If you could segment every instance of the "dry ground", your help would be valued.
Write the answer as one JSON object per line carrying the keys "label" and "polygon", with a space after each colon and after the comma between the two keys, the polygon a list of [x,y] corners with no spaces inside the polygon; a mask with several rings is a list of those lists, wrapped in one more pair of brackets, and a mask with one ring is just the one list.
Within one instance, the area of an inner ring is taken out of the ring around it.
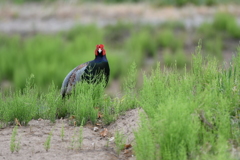
{"label": "dry ground", "polygon": [[[114,140],[108,140],[115,136],[116,130],[122,133],[126,139],[126,144],[134,144],[134,132],[137,128],[139,120],[139,113],[140,109],[133,109],[120,116],[116,121],[108,126],[101,127],[98,126],[99,130],[95,132],[93,129],[96,125],[88,125],[84,126],[83,131],[83,141],[82,148],[79,150],[78,143],[79,128],[69,124],[69,120],[57,120],[56,123],[52,123],[48,120],[31,120],[27,126],[18,127],[18,131],[17,140],[20,140],[20,149],[18,153],[17,152],[11,153],[10,148],[10,142],[14,126],[10,126],[0,129],[0,160],[32,160],[30,159],[39,160],[37,159],[45,160],[64,159],[72,160],[70,159],[95,160],[100,160],[131,159],[135,159],[133,150],[130,148],[126,150],[121,151],[119,155],[117,153],[116,146]],[[49,151],[47,152],[44,147],[44,143],[52,130],[53,135],[51,141],[51,145]],[[100,134],[104,127],[108,128],[108,133],[106,137],[102,137]],[[63,141],[61,138],[61,134],[62,126],[64,126],[65,135]],[[73,143],[73,139],[75,140]]]}
{"label": "dry ground", "polygon": [[63,30],[68,30],[77,24],[85,25],[88,24],[95,24],[98,26],[105,26],[110,24],[114,24],[120,21],[121,22],[137,23],[156,25],[170,20],[183,22],[187,28],[198,26],[202,23],[207,21],[211,21],[216,12],[225,11],[232,13],[240,24],[240,12],[239,5],[231,5],[233,4],[207,7],[208,6],[192,6],[190,5],[182,7],[156,7],[152,5],[143,3],[133,4],[108,4],[108,5],[100,3],[78,3],[71,1],[58,1],[55,3],[48,4],[40,3],[28,3],[20,5],[17,5],[9,3],[0,3],[0,32],[11,33],[9,34],[15,33],[26,34],[38,32],[47,33],[54,33]]}

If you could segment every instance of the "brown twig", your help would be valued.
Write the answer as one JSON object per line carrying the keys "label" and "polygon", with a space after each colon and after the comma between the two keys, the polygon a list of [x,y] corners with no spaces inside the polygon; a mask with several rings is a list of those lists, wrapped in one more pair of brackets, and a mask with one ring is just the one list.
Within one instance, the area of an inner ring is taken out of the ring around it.
{"label": "brown twig", "polygon": [[203,110],[201,110],[199,114],[200,121],[204,124],[204,126],[208,128],[209,129],[213,130],[214,129],[214,125],[212,124],[206,119],[205,114]]}

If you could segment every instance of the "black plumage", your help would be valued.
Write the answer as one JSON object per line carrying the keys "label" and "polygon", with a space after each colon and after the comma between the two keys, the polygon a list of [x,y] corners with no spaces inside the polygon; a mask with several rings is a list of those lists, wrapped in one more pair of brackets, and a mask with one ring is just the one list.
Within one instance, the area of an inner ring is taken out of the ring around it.
{"label": "black plumage", "polygon": [[[78,82],[82,81],[86,81],[89,83],[93,83],[101,81],[99,78],[105,77],[106,86],[109,80],[110,70],[108,62],[106,55],[106,52],[103,44],[99,44],[101,45],[97,45],[95,51],[95,59],[91,61],[84,63],[76,67],[71,71],[68,74],[65,78],[62,84],[62,86],[61,93],[63,98],[68,94],[70,94],[72,90],[72,89],[76,84]],[[103,73],[104,75],[104,76],[102,75]]]}

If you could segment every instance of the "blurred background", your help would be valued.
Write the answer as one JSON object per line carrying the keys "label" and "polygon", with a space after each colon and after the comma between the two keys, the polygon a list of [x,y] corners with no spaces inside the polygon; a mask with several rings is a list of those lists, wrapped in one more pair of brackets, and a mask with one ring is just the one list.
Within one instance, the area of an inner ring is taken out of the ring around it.
{"label": "blurred background", "polygon": [[3,91],[9,88],[20,89],[25,86],[26,79],[32,74],[35,76],[35,84],[44,91],[47,91],[49,85],[53,82],[57,85],[59,89],[64,78],[68,72],[78,65],[87,61],[94,59],[94,52],[96,44],[104,43],[107,53],[107,57],[109,61],[111,70],[111,76],[107,91],[113,95],[117,95],[121,93],[121,87],[127,75],[129,67],[135,61],[139,72],[137,78],[140,85],[143,71],[147,74],[160,62],[162,68],[167,68],[175,65],[179,70],[179,72],[183,72],[185,67],[191,69],[191,54],[193,54],[200,40],[202,44],[202,55],[216,57],[219,61],[219,63],[230,62],[233,55],[237,53],[240,37],[240,0],[0,0],[0,87]]}

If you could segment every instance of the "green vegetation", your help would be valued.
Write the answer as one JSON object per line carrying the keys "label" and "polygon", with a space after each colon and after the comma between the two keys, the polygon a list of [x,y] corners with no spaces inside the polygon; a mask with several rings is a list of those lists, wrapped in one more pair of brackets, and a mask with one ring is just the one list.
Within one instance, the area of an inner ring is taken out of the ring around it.
{"label": "green vegetation", "polygon": [[75,138],[76,134],[76,129],[75,129],[72,136],[70,146],[69,148],[72,150],[75,148],[75,142],[76,144],[75,140],[76,142]]}
{"label": "green vegetation", "polygon": [[121,133],[119,132],[121,131],[116,131],[115,136],[115,141],[117,154],[119,155],[121,150],[123,150],[126,143],[126,141],[123,134]]}
{"label": "green vegetation", "polygon": [[[119,77],[127,77],[127,72],[130,65],[134,61],[138,67],[144,66],[145,58],[156,59],[153,65],[156,65],[156,61],[161,60],[161,65],[171,66],[178,60],[178,68],[183,69],[186,64],[189,69],[191,61],[185,53],[190,54],[194,51],[189,50],[189,46],[196,46],[199,39],[202,39],[203,45],[203,55],[211,55],[223,61],[223,51],[230,50],[234,51],[232,47],[237,46],[240,35],[240,27],[233,16],[227,13],[217,13],[213,23],[205,23],[191,33],[191,36],[186,36],[189,32],[184,27],[182,23],[169,22],[158,26],[136,25],[120,23],[115,25],[110,25],[103,28],[98,28],[94,25],[84,26],[77,26],[69,31],[63,32],[56,35],[44,35],[38,34],[34,36],[22,37],[18,35],[9,36],[0,34],[0,82],[5,81],[10,82],[11,86],[16,89],[20,89],[24,88],[26,77],[32,74],[35,75],[34,80],[40,90],[48,91],[48,87],[53,81],[56,86],[52,86],[49,90],[54,90],[59,89],[64,78],[69,71],[78,65],[87,61],[94,59],[94,55],[95,45],[101,43],[105,44],[108,58],[111,70],[110,84],[112,79],[120,79],[122,83],[124,80]],[[55,104],[52,109],[53,111],[56,107],[55,99],[48,99],[48,104]],[[12,96],[17,97],[17,95]]]}
{"label": "green vegetation", "polygon": [[84,122],[83,124],[84,121],[82,121],[79,127],[78,134],[77,136],[77,127],[75,128],[73,134],[71,138],[70,147],[68,147],[72,150],[78,149],[82,149],[83,139],[83,126]]}
{"label": "green vegetation", "polygon": [[19,122],[23,125],[25,125],[34,117],[39,113],[38,106],[39,101],[37,92],[36,88],[33,84],[34,77],[30,77],[26,82],[26,86],[22,91],[20,90],[14,92],[10,91],[5,95],[2,95],[0,103],[1,112],[0,114],[1,116],[0,121],[5,122],[14,122],[15,118],[17,118]]}
{"label": "green vegetation", "polygon": [[64,140],[65,133],[64,124],[63,122],[62,124],[60,136],[62,141]]}
{"label": "green vegetation", "polygon": [[225,32],[230,36],[234,37],[235,38],[240,38],[240,34],[239,27],[235,18],[230,14],[222,13],[218,13],[217,15],[216,13],[215,19],[213,23],[213,27],[218,30],[221,31]]}
{"label": "green vegetation", "polygon": [[16,138],[17,134],[18,130],[17,132],[18,126],[15,126],[13,129],[11,138],[10,143],[10,150],[13,154],[14,151],[19,152],[20,148],[20,140],[19,138],[17,142],[16,143],[17,137]]}
{"label": "green vegetation", "polygon": [[[136,82],[134,76],[136,72],[136,64],[132,63],[128,74],[133,76],[128,77],[124,85],[125,89],[125,93],[122,99],[112,98],[108,95],[104,94],[103,84],[98,85],[92,84],[80,83],[70,97],[60,101],[56,109],[51,110],[49,104],[53,105],[51,100],[47,101],[47,96],[53,97],[48,99],[56,99],[60,96],[54,93],[57,91],[50,89],[47,95],[40,96],[36,90],[36,86],[32,83],[32,79],[28,80],[26,86],[21,94],[17,91],[11,93],[3,93],[1,100],[1,105],[9,102],[9,98],[15,94],[17,101],[24,100],[27,104],[21,102],[22,107],[33,107],[27,113],[30,111],[31,118],[27,114],[23,114],[21,109],[12,109],[21,107],[16,103],[12,103],[11,107],[0,109],[0,121],[5,123],[12,122],[16,117],[23,124],[27,124],[29,119],[42,115],[50,119],[49,110],[57,116],[59,111],[58,107],[65,108],[64,117],[74,116],[77,125],[84,125],[86,121],[96,122],[98,112],[100,111],[103,115],[103,122],[111,123],[116,117],[127,110],[138,107],[142,108],[140,128],[135,132],[136,142],[133,146],[137,159],[235,159],[230,154],[229,150],[234,146],[239,147],[240,143],[239,138],[239,122],[240,86],[239,82],[240,74],[240,48],[238,48],[238,53],[228,68],[223,67],[219,64],[217,59],[212,57],[202,57],[201,43],[197,48],[192,58],[192,68],[189,70],[185,69],[183,73],[178,70],[178,62],[169,68],[160,69],[160,64],[153,70],[150,75],[143,74],[143,86],[136,90]],[[71,144],[72,149],[76,148],[75,143],[82,144],[82,129],[80,126],[78,136],[79,140],[74,137],[78,134],[74,131]],[[115,140],[118,150],[122,148],[124,140],[120,133],[116,133]],[[46,150],[49,150],[52,133],[51,131],[44,145]],[[31,101],[26,99],[26,95],[33,97]],[[46,101],[46,105],[42,105],[40,101]],[[13,119],[4,119],[4,117],[12,117]],[[10,98],[12,102],[15,99]]]}
{"label": "green vegetation", "polygon": [[238,81],[240,77],[240,49],[229,69],[225,69],[217,64],[217,60],[213,58],[203,58],[201,55],[201,46],[198,46],[196,53],[193,57],[191,71],[180,74],[173,65],[172,70],[160,70],[159,64],[149,77],[145,75],[143,85],[138,100],[140,105],[147,114],[142,116],[142,120],[140,129],[136,134],[136,144],[135,148],[137,159],[216,159],[232,159],[228,150],[231,149],[232,144],[228,142],[230,139],[234,141],[233,143],[239,145],[239,138],[235,138],[239,131],[239,118],[235,118],[239,115],[239,101],[240,85]]}
{"label": "green vegetation", "polygon": [[52,135],[53,129],[49,134],[45,142],[44,143],[44,147],[47,152],[48,152],[49,148],[50,150],[51,144]]}
{"label": "green vegetation", "polygon": [[[233,17],[226,13],[218,13],[212,23],[201,25],[192,36],[191,45],[197,44],[200,38],[202,40],[192,57],[186,55],[186,29],[180,24],[168,23],[155,27],[143,25],[137,26],[126,24],[119,24],[102,28],[98,28],[94,26],[79,26],[67,32],[63,32],[56,35],[39,35],[23,38],[19,36],[9,37],[5,35],[0,35],[0,81],[9,80],[14,84],[15,88],[11,90],[0,90],[0,125],[13,124],[16,117],[21,125],[27,125],[31,119],[45,118],[55,122],[56,118],[65,118],[74,117],[74,124],[83,125],[90,121],[94,124],[97,120],[99,113],[103,114],[102,120],[106,125],[112,122],[122,113],[132,108],[141,107],[144,111],[141,115],[141,121],[139,130],[135,132],[136,142],[133,146],[137,159],[234,159],[229,152],[233,146],[240,147],[239,133],[240,121],[239,101],[240,97],[240,48],[238,48],[237,53],[228,67],[222,66],[223,55],[223,49],[229,49],[229,41],[238,43],[239,33],[240,28]],[[111,79],[122,77],[123,87],[123,98],[113,97],[105,93],[104,83],[97,84],[78,83],[72,95],[62,100],[60,94],[59,88],[63,79],[68,72],[77,65],[94,58],[95,45],[101,43],[105,44],[111,69]],[[146,58],[158,59],[158,56],[162,56],[161,61],[151,73],[144,73],[142,86],[137,86],[136,78],[140,67],[144,66],[144,62]],[[81,147],[82,141],[82,131],[80,126],[78,135],[75,129],[70,146],[73,150],[77,142]],[[116,138],[117,147],[121,149],[123,138],[119,132]],[[44,144],[46,151],[49,151],[52,131]],[[12,141],[12,153],[15,148],[15,141]],[[64,128],[62,128],[61,137],[64,138]],[[79,137],[77,141],[75,136]]]}
{"label": "green vegetation", "polygon": [[79,130],[78,143],[80,144],[78,144],[80,149],[82,149],[83,137],[83,120],[79,128]]}
{"label": "green vegetation", "polygon": [[[100,112],[107,116],[105,122],[110,122],[115,119],[116,115],[118,115],[120,111],[119,108],[115,110],[115,106],[119,106],[119,104],[112,100],[109,95],[104,95],[104,81],[98,85],[94,84],[88,84],[87,82],[79,83],[73,93],[70,97],[63,100],[61,98],[58,91],[54,89],[50,89],[48,93],[39,94],[36,88],[30,86],[30,82],[33,80],[31,79],[27,81],[26,89],[25,87],[22,94],[22,91],[11,92],[1,96],[0,107],[1,105],[0,116],[1,116],[0,121],[4,123],[12,122],[13,123],[16,117],[22,125],[27,125],[29,121],[33,118],[37,119],[40,118],[48,119],[54,122],[57,117],[64,117],[75,116],[75,122],[77,125],[84,124],[89,120],[95,123],[97,119],[98,112]],[[52,84],[50,88],[54,88],[54,84]]]}

